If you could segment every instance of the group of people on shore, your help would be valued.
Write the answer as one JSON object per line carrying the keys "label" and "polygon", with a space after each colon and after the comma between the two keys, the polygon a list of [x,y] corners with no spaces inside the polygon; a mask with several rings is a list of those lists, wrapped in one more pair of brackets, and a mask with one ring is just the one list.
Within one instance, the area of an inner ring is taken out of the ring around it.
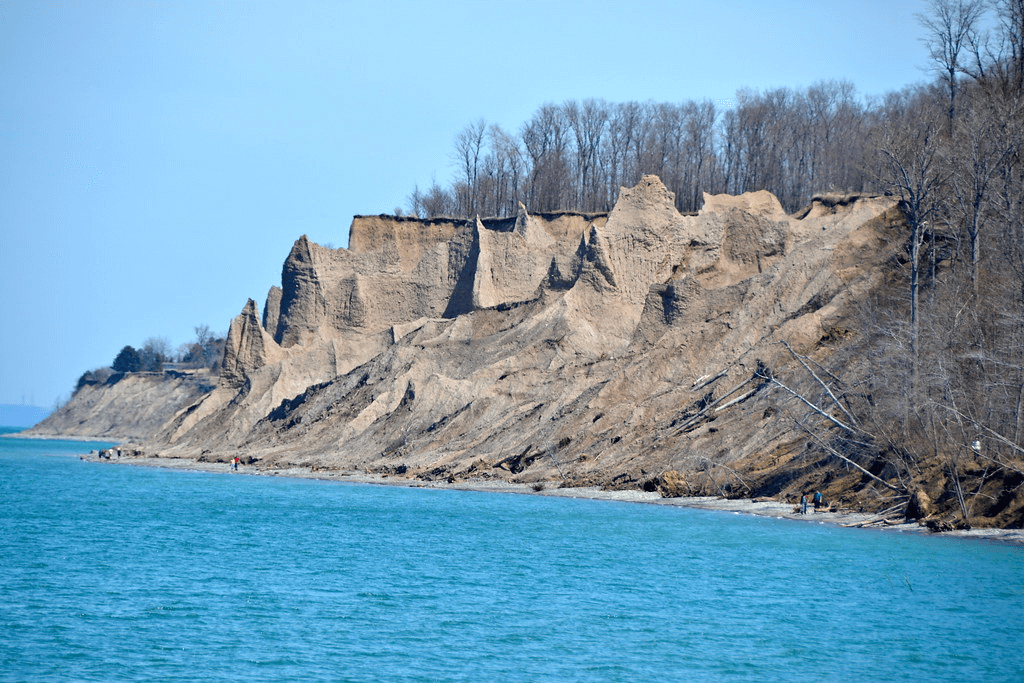
{"label": "group of people on shore", "polygon": [[[813,495],[813,503],[814,511],[817,512],[824,504],[824,500],[820,491],[816,491]],[[801,495],[800,504],[800,514],[807,514],[808,502],[808,494],[804,491]]]}

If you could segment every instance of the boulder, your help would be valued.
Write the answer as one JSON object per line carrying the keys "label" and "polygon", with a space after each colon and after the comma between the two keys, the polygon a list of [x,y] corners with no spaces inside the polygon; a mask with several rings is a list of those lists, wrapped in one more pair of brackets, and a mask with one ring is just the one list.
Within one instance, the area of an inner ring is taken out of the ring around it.
{"label": "boulder", "polygon": [[656,490],[665,498],[675,498],[690,495],[691,490],[684,476],[676,470],[670,470],[665,472],[657,479]]}
{"label": "boulder", "polygon": [[906,519],[911,520],[922,520],[931,516],[934,512],[934,506],[933,502],[927,493],[921,489],[916,489],[912,493],[906,509]]}

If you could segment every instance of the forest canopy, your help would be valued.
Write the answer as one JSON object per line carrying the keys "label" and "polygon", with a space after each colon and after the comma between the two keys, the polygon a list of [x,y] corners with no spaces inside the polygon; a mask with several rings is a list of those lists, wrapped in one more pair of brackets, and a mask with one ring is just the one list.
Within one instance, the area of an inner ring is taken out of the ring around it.
{"label": "forest canopy", "polygon": [[816,194],[828,192],[881,192],[890,188],[891,169],[881,149],[900,131],[912,127],[928,129],[945,119],[948,137],[974,129],[1004,115],[1013,115],[1012,102],[1021,92],[1022,0],[1001,0],[990,7],[982,0],[963,1],[935,0],[919,18],[925,29],[934,82],[864,99],[848,81],[823,81],[804,88],[779,88],[762,91],[742,90],[731,100],[611,103],[598,99],[544,104],[514,133],[480,119],[467,125],[455,138],[451,156],[457,171],[448,186],[416,187],[408,198],[408,212],[418,216],[507,216],[516,214],[520,202],[533,212],[566,211],[610,211],[621,187],[633,186],[643,174],[657,174],[675,195],[679,211],[698,211],[704,192],[736,194],[765,189],[776,195],[788,211],[797,211]]}

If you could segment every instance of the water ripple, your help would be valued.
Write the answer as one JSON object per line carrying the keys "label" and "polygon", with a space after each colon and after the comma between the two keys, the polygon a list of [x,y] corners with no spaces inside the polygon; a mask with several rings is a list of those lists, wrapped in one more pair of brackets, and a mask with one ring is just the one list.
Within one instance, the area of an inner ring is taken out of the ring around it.
{"label": "water ripple", "polygon": [[802,676],[815,680],[1019,680],[1024,669],[1019,652],[1024,610],[1024,557],[1016,547],[840,529],[701,511],[587,501],[363,486],[114,467],[19,450],[14,443],[0,446],[4,475],[0,490],[0,680],[106,680],[122,678],[189,680],[515,681],[676,679],[762,681]]}

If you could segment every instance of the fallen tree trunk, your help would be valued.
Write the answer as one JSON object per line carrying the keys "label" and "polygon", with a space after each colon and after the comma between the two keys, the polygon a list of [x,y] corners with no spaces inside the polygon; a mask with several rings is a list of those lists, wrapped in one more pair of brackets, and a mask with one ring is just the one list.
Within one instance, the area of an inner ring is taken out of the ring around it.
{"label": "fallen tree trunk", "polygon": [[797,425],[801,427],[817,443],[828,452],[844,461],[873,480],[889,489],[901,494],[907,494],[905,490],[887,482],[836,450],[821,440],[809,429],[799,421],[795,421]]}

